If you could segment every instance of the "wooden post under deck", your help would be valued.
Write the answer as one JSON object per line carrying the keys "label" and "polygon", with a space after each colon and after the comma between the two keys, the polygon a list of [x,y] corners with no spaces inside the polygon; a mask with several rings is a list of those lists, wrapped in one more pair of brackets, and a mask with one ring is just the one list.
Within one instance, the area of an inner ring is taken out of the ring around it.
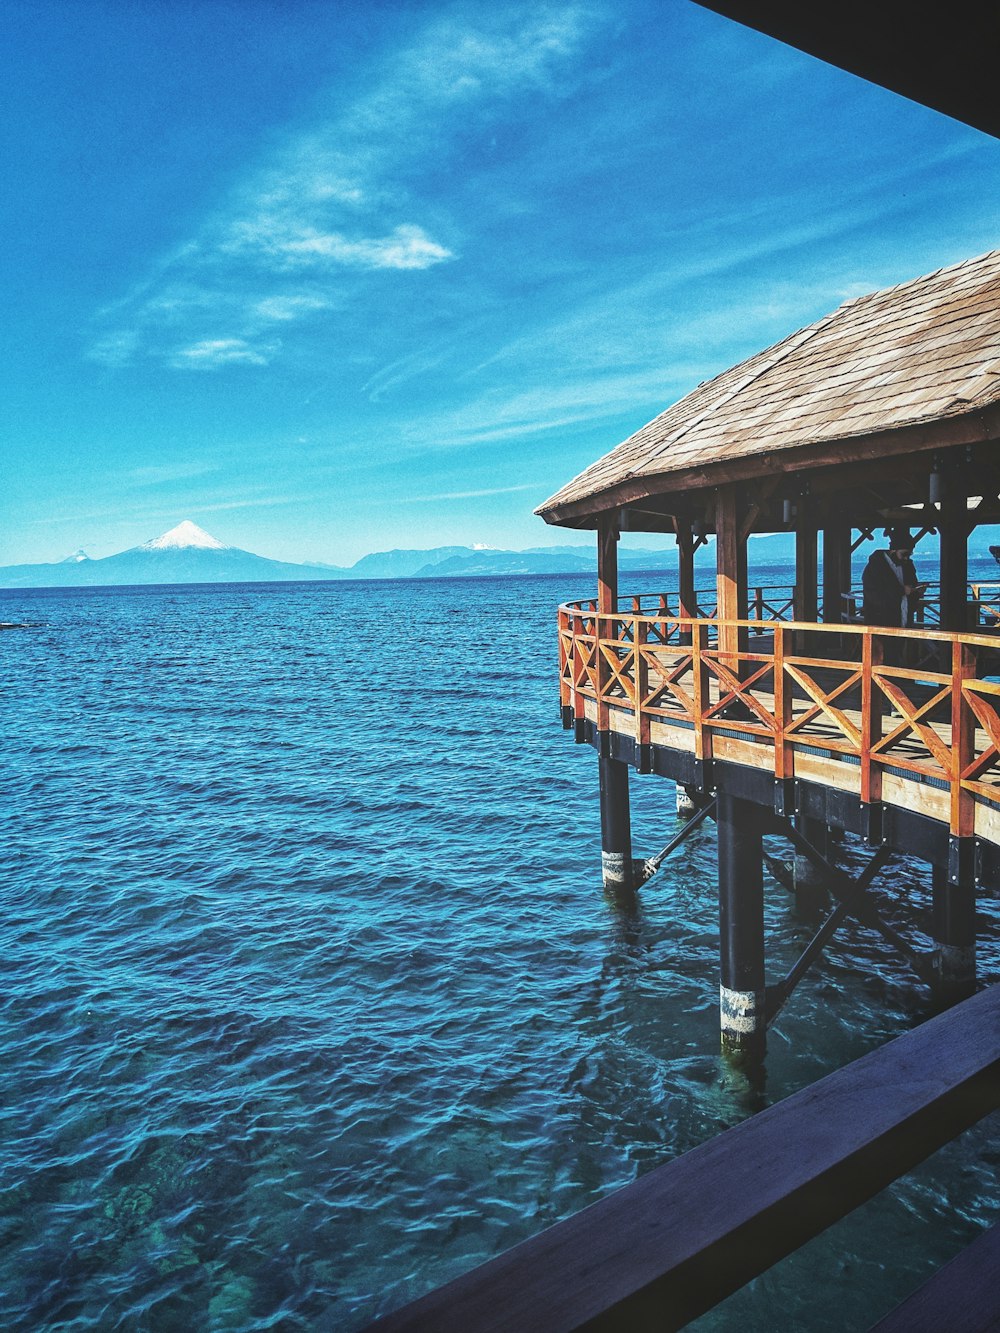
{"label": "wooden post under deck", "polygon": [[971,875],[958,884],[951,884],[946,869],[935,866],[932,870],[932,932],[935,943],[933,963],[941,998],[951,1004],[974,993],[976,986],[976,923],[975,919],[976,897]]}
{"label": "wooden post under deck", "polygon": [[[610,755],[611,732],[600,739],[599,768],[603,882],[606,889],[633,889],[628,765]],[[619,537],[617,513],[600,517],[598,529],[598,613],[613,616],[617,610],[618,588],[617,544]]]}

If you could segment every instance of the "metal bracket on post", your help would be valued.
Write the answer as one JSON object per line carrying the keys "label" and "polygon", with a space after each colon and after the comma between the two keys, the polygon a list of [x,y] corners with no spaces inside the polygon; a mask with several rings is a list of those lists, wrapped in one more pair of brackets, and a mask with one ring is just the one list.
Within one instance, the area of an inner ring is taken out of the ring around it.
{"label": "metal bracket on post", "polygon": [[586,742],[586,719],[583,717],[574,717],[573,725],[574,735],[574,742],[577,744],[582,744]]}
{"label": "metal bracket on post", "polygon": [[975,837],[950,836],[948,850],[948,883],[954,886],[973,882],[976,872],[977,850]]}
{"label": "metal bracket on post", "polygon": [[793,779],[775,779],[774,792],[774,814],[790,818],[796,811],[796,799]]}
{"label": "metal bracket on post", "polygon": [[641,775],[651,774],[652,770],[652,745],[636,743],[635,748],[635,765],[637,773]]}
{"label": "metal bracket on post", "polygon": [[710,761],[696,758],[693,762],[693,780],[692,785],[700,794],[707,794],[711,788],[711,772]]}
{"label": "metal bracket on post", "polygon": [[884,814],[882,802],[861,803],[861,835],[870,847],[877,847],[882,845],[884,828]]}
{"label": "metal bracket on post", "polygon": [[563,705],[561,708],[561,723],[563,731],[569,731],[574,729],[575,715],[572,705]]}
{"label": "metal bracket on post", "polygon": [[601,758],[612,758],[612,740],[610,731],[598,731],[598,752]]}

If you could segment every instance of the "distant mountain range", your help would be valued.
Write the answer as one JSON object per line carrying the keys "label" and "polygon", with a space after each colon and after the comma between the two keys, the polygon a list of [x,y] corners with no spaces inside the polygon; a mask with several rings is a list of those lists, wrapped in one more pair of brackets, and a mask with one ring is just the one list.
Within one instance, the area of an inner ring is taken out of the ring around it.
{"label": "distant mountain range", "polygon": [[[484,547],[444,546],[422,550],[400,549],[368,554],[349,567],[277,561],[223,543],[187,519],[169,531],[137,547],[100,559],[91,559],[81,549],[61,562],[0,567],[0,588],[123,586],[133,585],[505,576],[536,574],[593,574],[596,569],[596,542],[586,545],[537,547],[515,552]],[[793,534],[779,533],[751,537],[748,554],[753,579],[755,569],[772,565],[788,565],[795,559]],[[619,547],[619,565],[622,570],[675,571],[677,551]],[[999,535],[994,527],[980,530],[982,549],[970,542],[970,558],[990,559],[986,541]],[[703,548],[704,567],[695,577],[714,578],[714,545]]]}
{"label": "distant mountain range", "polygon": [[[61,562],[0,567],[0,587],[9,588],[299,581],[481,576],[550,573],[591,573],[596,567],[596,545],[540,547],[518,552],[466,546],[445,546],[422,550],[394,550],[366,555],[348,568],[315,563],[300,564],[273,560],[233,546],[226,545],[187,519],[171,530],[143,544],[108,557],[91,560],[82,549]],[[671,569],[676,563],[676,553],[622,549],[619,557],[622,568]]]}

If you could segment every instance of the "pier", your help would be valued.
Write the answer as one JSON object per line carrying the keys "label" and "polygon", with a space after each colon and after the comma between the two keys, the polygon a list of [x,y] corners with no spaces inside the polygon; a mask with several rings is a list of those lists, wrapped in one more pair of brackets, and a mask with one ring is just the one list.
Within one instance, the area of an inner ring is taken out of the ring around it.
{"label": "pier", "polygon": [[[1000,984],[975,993],[975,904],[1000,881],[1000,617],[995,591],[968,584],[968,537],[979,524],[1000,522],[1000,251],[854,301],[698,388],[568,483],[538,511],[549,523],[597,533],[598,594],[558,609],[562,725],[598,754],[601,870],[610,892],[631,894],[657,872],[686,834],[712,816],[718,826],[722,1045],[742,1060],[763,1059],[767,1028],[834,932],[851,915],[882,933],[950,1007],[928,1022],[377,1323],[384,1333],[460,1330],[680,1329],[1000,1105]],[[700,0],[703,5],[995,135],[1000,123],[981,25],[967,12],[900,16],[898,10]],[[1000,1229],[993,1227],[877,1325],[885,1333],[985,1332],[1000,1323],[995,1277]],[[936,597],[915,607],[914,624],[863,622],[850,557],[899,525],[940,539]],[[761,902],[764,833],[783,834],[794,851],[793,889],[831,901],[814,937],[788,975],[767,985]],[[920,951],[882,919],[871,885],[903,853],[928,863],[933,885],[933,949]],[[623,595],[618,585],[617,541],[623,531],[673,533],[680,563],[677,595]],[[687,823],[656,856],[635,857],[629,813],[629,775],[672,780]],[[794,532],[796,577],[791,590],[749,587],[746,543],[755,532]],[[837,867],[834,838],[845,831],[867,842],[871,859],[854,880]],[[715,536],[716,586],[702,597],[695,590],[693,555]]]}
{"label": "pier", "polygon": [[[692,815],[710,803],[718,832],[720,1030],[725,1050],[758,1060],[765,1054],[767,1028],[844,919],[852,917],[877,930],[948,1003],[975,990],[975,895],[1000,883],[1000,625],[990,589],[968,583],[968,539],[978,525],[1000,521],[1000,377],[991,371],[1000,350],[1000,251],[846,303],[830,315],[699,387],[570,482],[538,511],[550,524],[596,531],[598,560],[596,597],[558,608],[560,700],[563,726],[598,752],[603,880],[609,891],[640,889],[654,865],[634,855],[629,816],[629,772],[671,779]],[[792,852],[792,890],[831,910],[789,975],[769,980],[763,925],[764,834],[784,836]],[[871,885],[902,852],[928,864],[933,882],[933,948],[927,951],[885,921]],[[622,532],[672,533],[679,561],[677,594],[633,595],[619,587],[617,545]],[[791,588],[750,587],[747,548],[754,535],[778,532],[794,538],[795,572]],[[832,840],[846,831],[870,846],[870,866],[855,880],[837,866]],[[934,534],[939,540],[934,591],[921,583],[904,553]],[[714,538],[715,587],[695,590],[694,552]],[[868,560],[862,591],[852,575],[852,558]]]}
{"label": "pier", "polygon": [[[718,852],[720,1037],[725,1056],[753,1078],[766,1057],[767,1031],[840,926],[852,917],[900,951],[943,1013],[373,1326],[388,1333],[455,1330],[679,1329],[1000,1106],[1000,984],[976,992],[976,900],[1000,885],[1000,617],[995,586],[968,583],[968,538],[979,524],[1000,522],[1000,251],[939,272],[854,301],[697,389],[571,481],[538,511],[549,523],[596,532],[598,575],[595,597],[558,607],[559,699],[563,727],[595,752],[601,819],[593,830],[594,868],[614,897],[640,892],[692,830],[714,819]],[[1000,1252],[996,1231],[986,1235],[887,1318],[885,1329],[996,1328],[997,1292],[976,1265]],[[814,935],[785,976],[769,976],[763,904],[777,865],[766,854],[765,835],[785,838],[794,867],[777,876],[817,914]],[[902,564],[902,556],[872,555],[892,532],[891,547],[938,537],[938,566],[932,586],[903,587],[880,621],[852,575],[852,556]],[[887,919],[874,887],[902,855],[925,862],[932,886],[931,948]],[[617,550],[621,533],[672,533],[679,560],[677,591],[644,593],[619,588]],[[652,857],[635,854],[630,817],[630,783],[635,780],[675,783],[684,826]],[[746,546],[755,533],[794,533],[795,577],[789,588],[750,585]],[[838,864],[837,841],[846,833],[867,845],[868,861],[854,876]],[[714,539],[715,584],[696,589],[694,553]]]}
{"label": "pier", "polygon": [[[993,634],[881,630],[864,626],[787,622],[693,620],[633,611],[602,615],[593,602],[559,608],[562,724],[600,752],[602,819],[604,882],[614,888],[639,887],[646,877],[645,863],[631,856],[627,813],[629,770],[670,778],[697,800],[717,799],[724,1040],[731,1045],[760,1041],[754,1034],[775,1015],[777,996],[764,1005],[760,832],[783,834],[837,899],[838,924],[848,912],[885,931],[869,894],[860,892],[827,860],[827,832],[832,829],[862,836],[883,868],[893,853],[919,856],[934,868],[936,948],[924,956],[892,931],[891,942],[906,953],[919,976],[956,998],[975,985],[975,893],[1000,883],[1000,681],[987,677],[1000,670],[1000,644]],[[743,652],[721,647],[726,628],[746,637]],[[914,666],[886,665],[895,648]]]}

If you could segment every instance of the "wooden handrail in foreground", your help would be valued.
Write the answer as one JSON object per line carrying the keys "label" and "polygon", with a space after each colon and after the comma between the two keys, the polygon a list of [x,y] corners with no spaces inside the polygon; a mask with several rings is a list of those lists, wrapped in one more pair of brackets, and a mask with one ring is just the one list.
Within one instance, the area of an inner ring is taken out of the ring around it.
{"label": "wooden handrail in foreground", "polygon": [[579,1213],[370,1326],[385,1333],[563,1333],[579,1329],[651,1333],[680,1328],[871,1197],[1000,1105],[1000,985],[994,986],[626,1186]]}

